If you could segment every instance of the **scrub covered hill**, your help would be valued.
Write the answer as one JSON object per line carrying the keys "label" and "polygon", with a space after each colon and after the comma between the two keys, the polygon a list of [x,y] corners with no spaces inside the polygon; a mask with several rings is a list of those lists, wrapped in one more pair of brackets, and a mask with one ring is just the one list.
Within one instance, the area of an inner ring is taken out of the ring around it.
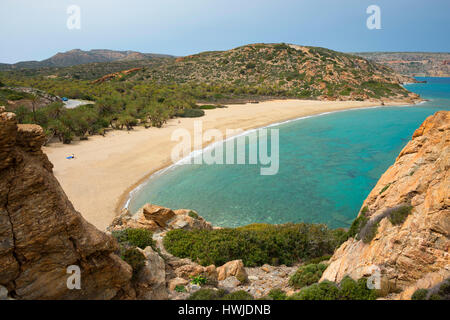
{"label": "scrub covered hill", "polygon": [[149,80],[166,83],[201,83],[212,85],[215,91],[221,92],[217,98],[227,94],[252,94],[258,96],[282,96],[302,98],[313,98],[335,100],[361,100],[387,98],[395,98],[404,99],[410,93],[399,85],[404,82],[411,82],[415,80],[397,74],[389,68],[369,61],[363,58],[318,47],[308,47],[283,44],[253,44],[240,47],[227,51],[219,51],[205,52],[168,61],[146,69],[136,74],[132,79]]}

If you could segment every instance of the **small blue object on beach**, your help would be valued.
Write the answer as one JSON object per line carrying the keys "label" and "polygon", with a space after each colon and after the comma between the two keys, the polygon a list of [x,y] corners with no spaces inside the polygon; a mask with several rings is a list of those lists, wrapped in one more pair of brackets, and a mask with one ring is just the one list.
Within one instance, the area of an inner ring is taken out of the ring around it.
{"label": "small blue object on beach", "polygon": [[62,101],[68,101],[68,98],[66,97],[62,97]]}

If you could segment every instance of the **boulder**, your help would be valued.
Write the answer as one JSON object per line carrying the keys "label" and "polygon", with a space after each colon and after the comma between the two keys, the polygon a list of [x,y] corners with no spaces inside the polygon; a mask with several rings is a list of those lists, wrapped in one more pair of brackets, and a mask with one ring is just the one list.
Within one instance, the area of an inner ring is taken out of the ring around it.
{"label": "boulder", "polygon": [[[86,221],[70,202],[52,172],[52,165],[41,149],[44,138],[42,127],[34,125],[17,125],[14,113],[0,112],[0,285],[6,288],[15,299],[109,299],[122,297],[128,290],[132,273],[131,267],[115,254],[118,250],[118,244],[112,237],[100,231]],[[69,289],[67,285],[69,274],[67,268],[71,266],[78,266],[80,271],[81,289]]]}
{"label": "boulder", "polygon": [[168,293],[166,287],[166,279],[165,264],[162,257],[150,247],[147,247],[142,251],[146,259],[144,267],[140,270],[136,277],[135,287],[137,299],[148,300],[163,300],[168,298]]}
{"label": "boulder", "polygon": [[174,279],[169,280],[168,285],[168,287],[170,291],[174,291],[177,286],[186,286],[189,282],[188,280],[178,277],[176,278],[172,278]]}
{"label": "boulder", "polygon": [[225,279],[220,281],[219,280],[218,286],[219,284],[219,287],[224,289],[228,291],[232,291],[238,287],[240,284],[241,286],[241,281],[236,278],[235,276],[230,276]]}
{"label": "boulder", "polygon": [[236,260],[228,262],[222,266],[217,268],[218,280],[221,281],[231,276],[235,277],[242,283],[246,282],[248,279],[248,277],[245,269],[242,260]]}

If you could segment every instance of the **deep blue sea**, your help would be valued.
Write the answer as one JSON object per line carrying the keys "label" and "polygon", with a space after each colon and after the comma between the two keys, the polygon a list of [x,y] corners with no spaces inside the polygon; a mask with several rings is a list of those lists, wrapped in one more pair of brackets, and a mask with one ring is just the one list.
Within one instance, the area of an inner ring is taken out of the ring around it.
{"label": "deep blue sea", "polygon": [[450,78],[417,78],[428,82],[424,84],[412,84],[404,86],[409,90],[417,93],[429,101],[413,107],[388,107],[354,110],[334,113],[293,121],[273,127],[279,129],[279,172],[275,175],[260,176],[260,165],[185,165],[175,167],[151,178],[131,199],[130,208],[133,212],[147,202],[172,208],[187,208],[195,210],[214,225],[232,227],[260,222],[269,223],[302,222],[325,223],[332,228],[349,226],[357,214],[363,202],[379,178],[394,161],[401,150],[411,138],[413,131],[430,115],[439,110],[450,110]]}

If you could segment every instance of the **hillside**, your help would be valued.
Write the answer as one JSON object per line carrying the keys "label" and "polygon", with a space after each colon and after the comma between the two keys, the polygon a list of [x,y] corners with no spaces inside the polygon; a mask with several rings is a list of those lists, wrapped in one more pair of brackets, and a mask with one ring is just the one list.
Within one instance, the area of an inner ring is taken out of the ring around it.
{"label": "hillside", "polygon": [[390,69],[359,57],[322,48],[280,44],[252,44],[225,51],[202,52],[198,54],[180,58],[155,66],[137,74],[134,78],[139,79],[154,80],[159,82],[194,83],[202,83],[227,88],[222,91],[233,93],[244,92],[262,96],[267,95],[281,95],[302,98],[315,98],[335,100],[361,100],[387,98],[405,98],[409,93],[399,85],[402,83],[414,80],[396,74]]}
{"label": "hillside", "polygon": [[445,77],[450,77],[450,53],[437,53],[415,52],[364,52],[354,54],[370,60],[387,66],[399,73],[404,75],[411,76]]}
{"label": "hillside", "polygon": [[85,51],[78,49],[74,49],[69,51],[55,54],[55,55],[47,59],[40,61],[28,61],[11,64],[0,64],[0,70],[32,69],[37,68],[60,67],[65,67],[91,63],[101,63],[117,61],[129,61],[144,60],[156,58],[168,58],[172,56],[159,54],[143,53],[132,51],[119,51],[100,49]]}

